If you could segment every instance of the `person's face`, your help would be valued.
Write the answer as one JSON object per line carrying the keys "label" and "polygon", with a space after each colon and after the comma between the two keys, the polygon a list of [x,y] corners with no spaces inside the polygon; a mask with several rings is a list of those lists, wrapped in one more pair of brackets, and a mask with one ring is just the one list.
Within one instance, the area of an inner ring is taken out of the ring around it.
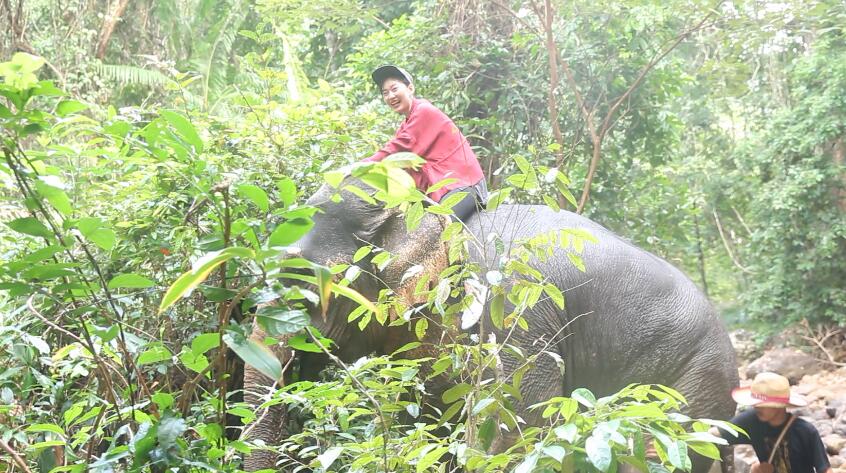
{"label": "person's face", "polygon": [[389,78],[383,82],[381,91],[383,99],[388,106],[396,112],[406,116],[410,113],[413,99],[414,88],[413,84],[406,85],[405,83],[397,79]]}
{"label": "person's face", "polygon": [[786,409],[782,407],[755,407],[756,414],[759,420],[774,426],[777,426],[782,424],[786,415]]}

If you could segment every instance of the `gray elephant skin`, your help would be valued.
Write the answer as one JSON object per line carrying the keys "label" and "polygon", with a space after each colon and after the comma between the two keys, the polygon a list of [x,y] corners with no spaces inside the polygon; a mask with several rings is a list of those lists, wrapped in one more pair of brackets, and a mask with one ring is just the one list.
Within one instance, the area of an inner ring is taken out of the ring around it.
{"label": "gray elephant skin", "polygon": [[[524,399],[517,409],[528,424],[542,424],[539,413],[525,408],[555,396],[567,396],[577,387],[587,388],[599,396],[609,395],[632,383],[658,383],[678,389],[689,401],[688,416],[728,420],[735,411],[730,392],[738,383],[735,355],[723,323],[710,302],[689,278],[668,262],[637,247],[589,219],[567,211],[556,212],[545,206],[501,205],[497,210],[474,216],[466,224],[482,243],[491,231],[500,236],[505,245],[557,229],[584,229],[599,241],[587,244],[582,255],[587,270],[581,273],[560,249],[548,260],[531,264],[566,294],[566,308],[561,311],[553,302],[542,300],[525,314],[530,330],[515,330],[509,342],[529,353],[537,352],[542,344],[535,343],[566,332],[547,350],[556,351],[567,364],[563,376],[553,357],[539,356],[535,368],[525,375],[520,389]],[[326,266],[349,261],[357,249],[370,243],[396,256],[382,272],[366,267],[353,287],[372,301],[387,283],[400,297],[407,296],[415,281],[400,281],[408,268],[418,263],[436,272],[446,266],[446,245],[439,240],[447,218],[427,214],[418,228],[409,234],[399,210],[371,205],[347,191],[340,192],[344,200],[334,204],[329,198],[338,190],[324,185],[308,202],[322,210],[313,216],[314,228],[300,243],[304,257]],[[373,321],[363,330],[345,321],[354,304],[343,298],[334,298],[325,321],[317,312],[312,317],[314,326],[338,344],[336,354],[347,362],[371,353],[387,354],[415,339],[414,331],[404,327],[387,328]],[[284,406],[272,407],[251,430],[249,437],[271,444],[280,439]],[[256,407],[273,382],[247,365],[245,377],[245,399]],[[301,379],[313,379],[328,360],[322,355],[300,353]],[[244,461],[248,471],[273,467],[274,457],[267,453],[254,453]],[[486,267],[494,267],[494,245],[488,242],[481,251],[472,251],[470,257]],[[291,354],[281,346],[276,351],[284,366]],[[711,462],[695,461],[694,471],[706,472]],[[503,358],[505,374],[514,369],[517,361]],[[408,352],[406,356],[426,356],[426,352]],[[256,324],[253,337],[264,338]],[[380,281],[366,275],[368,270],[379,276]],[[497,333],[498,341],[507,334]]]}

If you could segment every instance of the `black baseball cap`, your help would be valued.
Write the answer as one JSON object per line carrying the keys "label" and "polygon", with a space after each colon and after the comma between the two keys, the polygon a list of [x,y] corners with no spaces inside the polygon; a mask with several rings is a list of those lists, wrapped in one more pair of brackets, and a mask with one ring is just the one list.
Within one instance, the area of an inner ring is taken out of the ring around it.
{"label": "black baseball cap", "polygon": [[371,77],[379,89],[382,85],[387,78],[397,78],[409,86],[412,82],[412,77],[406,70],[394,65],[383,65],[380,66],[372,72]]}

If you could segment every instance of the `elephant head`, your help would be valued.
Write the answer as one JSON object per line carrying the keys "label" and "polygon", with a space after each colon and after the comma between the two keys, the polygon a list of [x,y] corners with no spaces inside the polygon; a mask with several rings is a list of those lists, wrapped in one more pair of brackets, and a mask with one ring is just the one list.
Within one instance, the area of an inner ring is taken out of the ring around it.
{"label": "elephant head", "polygon": [[[437,275],[448,265],[447,244],[441,240],[442,231],[449,222],[448,217],[426,214],[417,228],[409,233],[401,211],[397,208],[386,208],[381,204],[366,201],[345,188],[355,186],[363,190],[368,189],[367,185],[349,177],[339,187],[341,191],[325,184],[307,203],[320,209],[313,217],[314,227],[298,244],[305,259],[324,266],[331,266],[339,263],[356,264],[363,269],[352,287],[373,302],[379,297],[380,291],[387,289],[405,305],[410,306],[425,302],[425,298],[414,294],[415,286],[421,277],[428,277],[430,281],[437,281]],[[334,298],[329,306],[328,314],[322,315],[316,307],[312,312],[313,323],[327,338],[344,341],[337,350],[341,359],[353,359],[374,351],[386,354],[408,341],[394,333],[408,330],[394,330],[377,323],[371,323],[362,331],[356,325],[347,323],[347,314],[354,309],[355,303],[344,298]],[[366,246],[373,246],[375,252],[387,252],[390,256],[389,262],[380,269],[370,262],[372,256],[353,263],[352,259],[357,250]],[[420,270],[409,276],[408,269],[416,265]],[[341,201],[333,201],[333,195],[340,195]],[[401,314],[389,314],[393,319]]]}

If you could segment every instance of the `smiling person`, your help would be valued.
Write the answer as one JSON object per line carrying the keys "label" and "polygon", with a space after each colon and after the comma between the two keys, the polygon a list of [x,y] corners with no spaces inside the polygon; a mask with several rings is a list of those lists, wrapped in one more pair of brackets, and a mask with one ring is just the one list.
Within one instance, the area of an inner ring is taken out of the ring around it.
{"label": "smiling person", "polygon": [[372,78],[381,92],[382,98],[391,109],[405,117],[392,139],[373,155],[363,160],[369,162],[380,161],[392,154],[400,152],[411,152],[426,160],[421,169],[408,169],[418,189],[425,193],[429,187],[445,179],[456,180],[428,194],[433,201],[440,202],[451,193],[466,192],[466,196],[452,208],[456,218],[464,221],[487,202],[487,190],[484,175],[477,158],[468,141],[449,117],[428,101],[414,96],[415,90],[411,75],[402,68],[392,65],[382,65],[372,73]]}
{"label": "smiling person", "polygon": [[751,469],[752,473],[832,473],[832,469],[819,433],[812,424],[786,411],[788,407],[800,407],[808,404],[801,396],[791,392],[789,382],[786,377],[770,372],[758,373],[749,387],[735,389],[731,395],[739,405],[753,407],[733,417],[730,422],[745,430],[749,434],[748,438],[741,434],[735,436],[721,429],[712,429],[711,432],[725,439],[731,444],[751,444],[759,460]]}

